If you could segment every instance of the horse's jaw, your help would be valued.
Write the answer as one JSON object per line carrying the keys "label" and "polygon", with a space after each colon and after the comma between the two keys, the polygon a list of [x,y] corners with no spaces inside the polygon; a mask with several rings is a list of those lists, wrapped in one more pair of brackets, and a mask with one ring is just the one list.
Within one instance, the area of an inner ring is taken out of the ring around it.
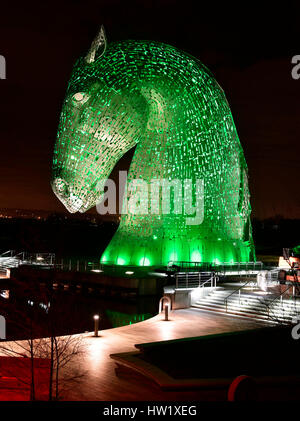
{"label": "horse's jaw", "polygon": [[98,168],[90,178],[82,176],[83,169],[77,170],[78,174],[71,171],[69,167],[64,168],[54,168],[51,184],[52,189],[55,195],[70,213],[75,213],[77,212],[84,213],[95,206],[103,200],[104,196],[104,186],[118,161],[128,150],[125,147],[125,150],[109,157],[110,150],[107,150],[103,156]]}

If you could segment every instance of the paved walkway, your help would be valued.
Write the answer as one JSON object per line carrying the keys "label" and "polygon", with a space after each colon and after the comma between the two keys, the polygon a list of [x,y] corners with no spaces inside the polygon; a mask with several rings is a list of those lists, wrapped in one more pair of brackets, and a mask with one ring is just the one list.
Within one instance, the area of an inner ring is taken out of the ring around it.
{"label": "paved walkway", "polygon": [[[155,384],[135,372],[122,369],[116,373],[116,364],[108,355],[123,352],[136,351],[134,344],[213,334],[257,328],[265,326],[262,322],[242,318],[226,316],[211,312],[207,312],[192,308],[173,311],[170,316],[171,321],[164,321],[162,314],[142,322],[132,325],[102,331],[99,338],[94,338],[92,333],[84,334],[85,356],[72,361],[72,367],[68,370],[70,375],[73,367],[82,370],[85,374],[82,379],[64,394],[64,399],[69,400],[183,400],[207,400],[226,399],[226,391],[204,391],[200,390],[179,392],[169,391],[163,391]],[[200,354],[199,361],[195,361],[195,364],[203,364]],[[180,355],[178,355],[178,364],[180,364]]]}

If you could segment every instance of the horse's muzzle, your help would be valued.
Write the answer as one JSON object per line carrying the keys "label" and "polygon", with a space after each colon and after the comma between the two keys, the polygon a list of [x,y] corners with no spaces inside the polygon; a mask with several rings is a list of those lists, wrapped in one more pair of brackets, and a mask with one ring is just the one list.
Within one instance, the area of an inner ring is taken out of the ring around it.
{"label": "horse's muzzle", "polygon": [[64,205],[70,213],[74,213],[78,211],[82,207],[83,203],[83,201],[75,194],[74,193],[72,187],[68,182],[61,178],[55,178],[52,183],[52,187],[53,191],[58,198]]}

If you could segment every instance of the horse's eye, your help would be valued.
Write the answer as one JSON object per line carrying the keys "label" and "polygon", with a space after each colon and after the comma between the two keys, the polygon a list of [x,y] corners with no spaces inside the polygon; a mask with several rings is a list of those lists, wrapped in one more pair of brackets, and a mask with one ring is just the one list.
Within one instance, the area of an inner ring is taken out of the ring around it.
{"label": "horse's eye", "polygon": [[83,92],[77,92],[79,93],[75,93],[72,98],[74,102],[74,103],[78,104],[86,102],[87,98],[88,100],[88,95]]}
{"label": "horse's eye", "polygon": [[83,101],[81,100],[85,97],[84,96],[83,94],[79,92],[80,93],[76,93],[73,97],[74,100],[77,101]]}

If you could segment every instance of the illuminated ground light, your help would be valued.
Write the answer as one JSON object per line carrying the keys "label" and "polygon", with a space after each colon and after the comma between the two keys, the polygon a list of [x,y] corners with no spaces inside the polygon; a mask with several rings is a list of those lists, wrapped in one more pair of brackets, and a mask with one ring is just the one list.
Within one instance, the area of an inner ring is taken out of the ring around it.
{"label": "illuminated ground light", "polygon": [[200,263],[201,261],[201,255],[199,251],[197,250],[196,250],[192,253],[191,260],[192,262],[196,263]]}
{"label": "illuminated ground light", "polygon": [[134,274],[134,272],[132,271],[126,271],[125,274],[130,275]]}
{"label": "illuminated ground light", "polygon": [[146,257],[142,257],[144,258],[140,259],[139,264],[139,266],[150,266],[150,260]]}
{"label": "illuminated ground light", "polygon": [[174,252],[172,253],[171,254],[169,258],[169,262],[175,263],[174,262],[178,261],[177,255],[178,254]]}

